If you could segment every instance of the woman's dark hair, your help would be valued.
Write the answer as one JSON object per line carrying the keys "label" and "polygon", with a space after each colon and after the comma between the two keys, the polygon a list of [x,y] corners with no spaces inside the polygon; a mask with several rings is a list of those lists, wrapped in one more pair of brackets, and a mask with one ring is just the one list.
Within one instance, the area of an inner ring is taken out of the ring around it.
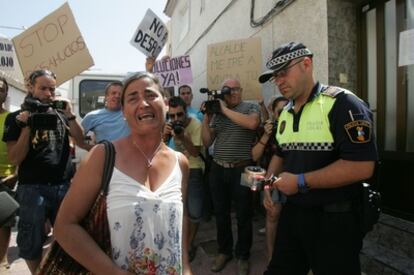
{"label": "woman's dark hair", "polygon": [[8,88],[9,88],[8,84],[5,78],[1,77],[0,78],[0,84],[1,82],[0,88],[2,88],[6,93],[8,92]]}
{"label": "woman's dark hair", "polygon": [[53,72],[49,70],[45,70],[44,69],[40,70],[36,70],[31,73],[27,79],[27,83],[31,85],[33,85],[35,84],[35,80],[39,77],[43,76],[47,76],[52,78],[56,80],[56,74]]}
{"label": "woman's dark hair", "polygon": [[286,104],[289,100],[288,99],[282,96],[275,98],[272,103],[272,112],[273,112],[279,102],[286,101]]}
{"label": "woman's dark hair", "polygon": [[172,96],[168,101],[168,105],[171,107],[175,108],[180,106],[183,107],[184,112],[187,112],[187,106],[183,99],[181,97],[177,96]]}
{"label": "woman's dark hair", "polygon": [[141,71],[143,72],[137,72],[130,75],[123,81],[123,88],[121,98],[121,103],[123,107],[124,105],[125,92],[128,87],[133,81],[138,80],[142,78],[147,78],[151,80],[154,84],[156,84],[161,94],[165,97],[167,97],[164,92],[164,90],[159,81],[158,77],[153,74],[149,72]]}

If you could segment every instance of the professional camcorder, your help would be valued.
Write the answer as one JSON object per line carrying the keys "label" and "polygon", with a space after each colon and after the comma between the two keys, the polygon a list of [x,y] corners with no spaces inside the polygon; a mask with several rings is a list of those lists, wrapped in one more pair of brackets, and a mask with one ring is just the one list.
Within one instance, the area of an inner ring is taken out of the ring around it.
{"label": "professional camcorder", "polygon": [[221,111],[220,104],[221,103],[217,100],[220,99],[224,100],[224,96],[230,94],[231,92],[231,88],[227,86],[225,86],[220,90],[210,90],[207,88],[202,88],[200,89],[200,93],[207,93],[208,97],[208,99],[205,103],[205,111],[207,114],[220,113]]}
{"label": "professional camcorder", "polygon": [[[57,126],[57,120],[58,118],[56,113],[48,113],[49,108],[56,109],[62,109],[60,110],[66,109],[67,101],[57,100],[50,103],[42,103],[39,99],[32,97],[26,97],[24,102],[22,105],[22,111],[30,111],[30,115],[26,125],[35,130],[55,130]],[[17,124],[22,127],[27,126],[18,119]]]}

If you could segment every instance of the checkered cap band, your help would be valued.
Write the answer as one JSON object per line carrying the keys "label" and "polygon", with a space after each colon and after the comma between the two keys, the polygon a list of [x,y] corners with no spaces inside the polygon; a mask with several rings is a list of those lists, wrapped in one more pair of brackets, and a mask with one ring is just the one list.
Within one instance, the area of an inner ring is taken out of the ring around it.
{"label": "checkered cap band", "polygon": [[317,142],[313,143],[294,143],[280,144],[282,151],[333,151],[334,149],[333,143],[324,142],[318,143],[320,142]]}
{"label": "checkered cap band", "polygon": [[312,53],[309,49],[305,48],[303,48],[277,57],[270,60],[266,63],[266,67],[269,69],[273,69],[273,67],[277,66],[298,58],[303,56],[307,56],[312,55]]}

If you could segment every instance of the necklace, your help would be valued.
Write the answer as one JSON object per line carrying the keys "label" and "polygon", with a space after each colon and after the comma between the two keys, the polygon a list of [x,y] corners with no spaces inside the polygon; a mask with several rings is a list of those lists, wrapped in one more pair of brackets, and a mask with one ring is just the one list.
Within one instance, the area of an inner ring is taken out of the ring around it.
{"label": "necklace", "polygon": [[148,168],[152,167],[152,161],[155,156],[158,152],[160,150],[161,146],[163,143],[162,138],[161,140],[157,148],[156,148],[151,156],[152,157],[147,157],[147,156],[140,147],[136,144],[135,140],[132,141],[134,145],[140,152],[144,157],[146,159],[147,167]]}

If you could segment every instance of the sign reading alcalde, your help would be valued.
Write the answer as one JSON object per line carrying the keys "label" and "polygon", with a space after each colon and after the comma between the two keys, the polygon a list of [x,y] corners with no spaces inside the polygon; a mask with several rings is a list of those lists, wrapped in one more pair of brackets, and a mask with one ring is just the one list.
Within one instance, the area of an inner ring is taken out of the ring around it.
{"label": "sign reading alcalde", "polygon": [[69,5],[65,4],[31,27],[19,35],[13,38],[13,42],[22,71],[25,78],[29,76],[34,70],[43,69],[47,69],[56,73],[57,77],[57,86],[92,66],[94,63],[90,55],[85,42],[77,26]]}
{"label": "sign reading alcalde", "polygon": [[207,84],[209,89],[220,89],[223,81],[230,78],[239,80],[243,89],[242,95],[243,99],[251,100],[256,99],[261,95],[261,86],[257,79],[260,74],[262,69],[261,62],[261,40],[257,37],[238,40],[232,40],[208,45],[207,54]]}
{"label": "sign reading alcalde", "polygon": [[0,70],[5,71],[11,71],[15,69],[17,60],[16,61],[16,57],[14,53],[14,48],[12,43],[9,39],[0,37]]}
{"label": "sign reading alcalde", "polygon": [[155,58],[159,55],[167,40],[168,36],[168,31],[166,25],[162,21],[152,10],[148,9],[143,19],[134,34],[130,42],[131,44],[147,56],[151,56]]}
{"label": "sign reading alcalde", "polygon": [[184,56],[180,56],[172,58],[166,58],[159,61],[155,62],[153,69],[153,73],[158,76],[160,80],[163,87],[170,87],[179,86],[185,84],[192,84],[192,75],[190,58],[189,54]]}

